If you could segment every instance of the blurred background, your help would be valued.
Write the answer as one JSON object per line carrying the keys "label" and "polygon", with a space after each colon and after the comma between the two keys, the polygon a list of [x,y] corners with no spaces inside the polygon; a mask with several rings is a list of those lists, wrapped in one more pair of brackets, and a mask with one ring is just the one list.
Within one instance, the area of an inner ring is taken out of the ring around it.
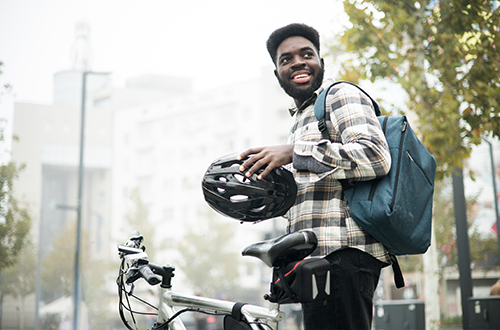
{"label": "blurred background", "polygon": [[[11,86],[0,98],[0,117],[5,118],[3,149],[2,160],[25,165],[14,188],[18,201],[29,210],[32,225],[29,233],[31,260],[22,271],[31,276],[25,292],[2,290],[1,329],[33,328],[35,321],[43,328],[72,328],[75,241],[76,233],[83,71],[92,72],[86,75],[86,105],[82,215],[80,321],[83,328],[123,328],[118,317],[115,277],[118,269],[117,244],[125,242],[134,229],[144,234],[150,261],[176,265],[175,289],[188,293],[231,298],[260,303],[269,283],[270,272],[255,261],[240,258],[240,251],[250,243],[284,233],[285,221],[275,220],[256,225],[244,224],[218,215],[206,205],[201,190],[201,177],[212,161],[225,154],[242,151],[252,146],[284,143],[291,121],[286,109],[290,102],[275,81],[272,63],[265,47],[266,38],[275,29],[291,22],[306,22],[320,30],[325,40],[346,23],[341,1],[318,1],[317,6],[304,6],[302,2],[176,1],[0,1],[1,84]],[[1,288],[21,286],[19,270],[12,278],[4,276]],[[12,145],[12,133],[20,139]]]}
{"label": "blurred background", "polygon": [[[216,214],[204,201],[200,181],[210,162],[225,154],[243,151],[249,147],[284,143],[292,121],[287,109],[291,102],[278,85],[265,43],[270,32],[292,22],[307,23],[320,32],[327,74],[336,79],[354,79],[379,100],[387,113],[406,113],[417,127],[426,128],[408,100],[410,92],[394,78],[377,80],[367,74],[354,77],[342,62],[351,42],[341,39],[349,29],[363,30],[353,21],[368,21],[346,12],[343,1],[212,1],[45,0],[0,0],[0,116],[2,120],[1,153],[2,174],[13,186],[3,187],[2,225],[10,216],[18,220],[19,227],[9,229],[19,237],[3,237],[0,267],[0,329],[72,329],[76,241],[79,217],[81,228],[79,329],[123,329],[117,310],[116,279],[119,263],[116,246],[126,241],[134,229],[142,232],[151,262],[176,266],[174,289],[187,293],[260,304],[269,287],[271,270],[257,261],[240,257],[240,252],[250,243],[284,234],[287,220],[275,219],[256,224],[243,224]],[[404,257],[402,262],[408,285],[400,291],[394,287],[390,268],[384,270],[376,301],[404,300],[425,303],[435,300],[442,324],[458,324],[462,313],[455,236],[451,180],[445,174],[437,195],[439,229],[431,263],[436,265],[439,287],[432,298],[425,290],[426,273],[422,256]],[[472,146],[464,177],[470,226],[474,296],[488,296],[491,285],[500,277],[495,219],[494,185],[500,149],[495,135]],[[289,317],[283,324],[284,329],[300,328],[296,306],[286,306]],[[155,304],[157,289],[138,284],[137,291]],[[84,129],[83,177],[79,178],[82,125]],[[412,8],[435,10],[438,1],[427,1],[425,7],[408,2]],[[221,327],[219,319],[204,318],[206,329]],[[197,319],[186,317],[186,323],[196,330]],[[361,67],[365,62],[350,62]],[[80,186],[82,199],[78,201]]]}

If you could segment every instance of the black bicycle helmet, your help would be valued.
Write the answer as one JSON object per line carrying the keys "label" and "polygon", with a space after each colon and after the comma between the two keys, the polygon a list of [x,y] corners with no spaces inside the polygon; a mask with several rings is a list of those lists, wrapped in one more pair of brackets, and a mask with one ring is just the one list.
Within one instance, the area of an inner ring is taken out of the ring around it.
{"label": "black bicycle helmet", "polygon": [[218,159],[211,164],[203,177],[202,186],[205,199],[212,208],[223,215],[246,222],[254,222],[284,215],[295,202],[297,187],[292,174],[287,170],[281,167],[274,168],[267,176],[260,180],[256,177],[265,169],[262,168],[248,178],[238,168],[245,160],[237,160],[237,154],[231,154]]}

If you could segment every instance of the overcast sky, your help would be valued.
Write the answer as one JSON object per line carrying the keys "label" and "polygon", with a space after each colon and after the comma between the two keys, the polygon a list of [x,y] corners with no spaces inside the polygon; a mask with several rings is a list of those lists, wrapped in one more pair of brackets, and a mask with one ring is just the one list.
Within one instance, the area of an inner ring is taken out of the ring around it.
{"label": "overcast sky", "polygon": [[77,22],[86,21],[91,28],[90,38],[93,62],[91,69],[95,71],[111,71],[113,75],[113,84],[120,87],[128,77],[149,73],[192,77],[197,90],[256,77],[263,66],[271,64],[264,45],[268,35],[275,29],[292,22],[302,22],[316,27],[325,39],[342,29],[347,20],[340,0],[301,1],[263,0],[242,1],[204,0],[147,0],[141,1],[113,0],[0,0],[0,59],[4,64],[4,74],[0,76],[0,83],[11,83],[16,101],[22,101],[51,104],[52,100],[52,77],[55,72],[72,68],[71,54],[75,39],[75,27]]}

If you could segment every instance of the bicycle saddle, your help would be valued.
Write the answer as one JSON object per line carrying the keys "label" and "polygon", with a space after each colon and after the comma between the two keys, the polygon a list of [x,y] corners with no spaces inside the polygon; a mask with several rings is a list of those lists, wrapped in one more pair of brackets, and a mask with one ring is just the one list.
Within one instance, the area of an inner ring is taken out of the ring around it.
{"label": "bicycle saddle", "polygon": [[242,256],[250,256],[257,257],[270,267],[276,267],[280,265],[283,260],[287,263],[300,260],[311,254],[316,248],[318,244],[316,234],[312,231],[300,231],[283,235],[277,238],[252,244],[246,247],[242,252]]}

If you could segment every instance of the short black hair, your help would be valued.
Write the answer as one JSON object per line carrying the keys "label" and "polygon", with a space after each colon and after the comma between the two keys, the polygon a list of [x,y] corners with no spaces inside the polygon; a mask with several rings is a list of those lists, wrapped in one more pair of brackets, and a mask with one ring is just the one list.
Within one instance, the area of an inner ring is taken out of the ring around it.
{"label": "short black hair", "polygon": [[280,44],[286,39],[293,36],[300,36],[305,38],[309,40],[315,47],[319,56],[320,48],[319,34],[317,30],[307,25],[300,23],[293,23],[276,30],[270,35],[267,41],[267,48],[270,55],[274,63],[276,64],[277,50]]}

